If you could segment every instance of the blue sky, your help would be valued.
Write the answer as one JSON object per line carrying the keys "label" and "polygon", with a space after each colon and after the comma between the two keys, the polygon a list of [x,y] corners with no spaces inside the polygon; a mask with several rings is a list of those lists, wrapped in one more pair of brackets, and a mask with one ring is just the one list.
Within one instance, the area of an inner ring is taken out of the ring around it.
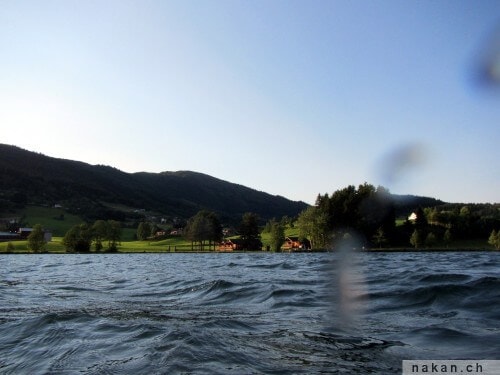
{"label": "blue sky", "polygon": [[[114,166],[127,172],[193,170],[292,199],[313,203],[318,193],[330,193],[351,184],[367,182],[388,187],[392,192],[431,196],[453,202],[500,202],[500,94],[499,51],[500,3],[496,1],[234,1],[0,1],[0,141],[52,156]],[[494,67],[491,85],[481,84],[475,78],[484,59]]]}

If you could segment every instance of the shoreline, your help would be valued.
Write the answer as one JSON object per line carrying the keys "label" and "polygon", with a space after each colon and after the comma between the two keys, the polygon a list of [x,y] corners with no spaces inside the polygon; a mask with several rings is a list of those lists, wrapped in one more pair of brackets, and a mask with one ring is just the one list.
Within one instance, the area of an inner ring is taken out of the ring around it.
{"label": "shoreline", "polygon": [[[293,254],[334,253],[338,251],[334,249],[322,249],[303,251],[282,251],[278,252],[258,250],[219,251],[191,251],[187,250],[171,251],[167,250],[147,251],[142,249],[137,251],[131,250],[127,250],[111,252],[97,252],[93,251],[87,252],[69,252],[49,251],[37,252],[18,250],[20,251],[0,251],[0,255],[58,255],[62,254],[73,255],[83,255],[81,254],[94,255],[125,254],[242,254],[246,253],[259,254]],[[500,253],[500,249],[478,248],[425,248],[419,249],[403,247],[401,248],[376,248],[352,249],[358,253],[424,253],[447,252],[453,253],[460,252],[477,252]]]}

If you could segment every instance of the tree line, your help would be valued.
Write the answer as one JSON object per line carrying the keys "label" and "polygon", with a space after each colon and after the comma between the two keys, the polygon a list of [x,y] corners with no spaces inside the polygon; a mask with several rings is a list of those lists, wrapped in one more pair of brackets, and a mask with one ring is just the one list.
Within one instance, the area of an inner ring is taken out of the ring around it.
{"label": "tree line", "polygon": [[62,242],[67,252],[90,252],[93,245],[95,251],[117,252],[121,239],[122,231],[120,222],[113,220],[97,220],[91,225],[84,223],[71,227],[66,233],[62,241]]}
{"label": "tree line", "polygon": [[[224,238],[223,231],[223,226],[219,217],[216,213],[208,210],[201,210],[188,219],[183,229],[183,235],[185,239],[191,243],[191,249],[202,251],[214,249]],[[241,220],[236,229],[239,238],[237,240],[241,249],[246,250],[260,250],[262,246],[260,233],[261,231],[259,214],[248,212],[242,215]],[[144,221],[138,224],[137,229],[136,236],[138,240],[162,239],[166,236],[155,235],[159,232],[164,232],[156,224]]]}
{"label": "tree line", "polygon": [[314,206],[309,207],[300,213],[296,223],[301,237],[306,238],[310,241],[312,248],[323,248],[328,247],[335,241],[355,235],[364,242],[384,242],[395,237],[395,209],[388,190],[382,187],[376,188],[372,185],[365,183],[356,188],[352,184],[331,194],[318,195]]}
{"label": "tree line", "polygon": [[365,183],[357,187],[350,185],[329,195],[318,194],[315,204],[300,213],[296,222],[301,237],[309,240],[313,248],[325,248],[340,240],[355,236],[361,245],[371,247],[404,247],[411,245],[416,248],[437,246],[436,245],[448,246],[455,240],[485,239],[496,248],[500,248],[500,206],[489,204],[444,204],[426,208],[418,207],[413,211],[414,215],[413,221],[406,217],[402,225],[396,225],[396,204],[392,196],[386,188]]}
{"label": "tree line", "polygon": [[[187,221],[187,224],[184,230],[184,235],[187,240],[191,241],[192,249],[196,248],[202,251],[208,247],[208,249],[215,248],[216,244],[221,242],[223,238],[223,227],[217,215],[213,212],[205,210],[201,210]],[[241,249],[246,250],[259,250],[263,247],[260,237],[259,216],[255,213],[248,212],[243,214],[237,230],[239,238]]]}
{"label": "tree line", "polygon": [[[413,210],[414,220],[406,218],[396,226],[396,201],[386,188],[365,183],[357,187],[350,185],[331,194],[318,194],[315,204],[305,209],[295,219],[285,216],[280,220],[270,219],[263,228],[259,227],[259,216],[253,213],[245,213],[238,228],[239,239],[242,243],[242,249],[257,250],[263,248],[259,232],[263,231],[269,234],[269,250],[279,251],[285,241],[285,228],[293,226],[299,234],[299,240],[307,244],[313,249],[322,249],[329,248],[340,241],[355,238],[359,245],[373,248],[392,247],[406,247],[410,245],[416,248],[439,246],[448,246],[455,240],[469,239],[473,238],[484,239],[498,249],[500,242],[500,207],[493,205],[457,205],[443,204],[438,206],[423,208],[419,207]],[[215,244],[223,240],[221,223],[217,215],[211,211],[202,210],[188,220],[184,232],[184,237],[192,243],[192,249],[202,250],[215,248]],[[150,228],[145,223],[138,226],[138,239],[143,227]]]}

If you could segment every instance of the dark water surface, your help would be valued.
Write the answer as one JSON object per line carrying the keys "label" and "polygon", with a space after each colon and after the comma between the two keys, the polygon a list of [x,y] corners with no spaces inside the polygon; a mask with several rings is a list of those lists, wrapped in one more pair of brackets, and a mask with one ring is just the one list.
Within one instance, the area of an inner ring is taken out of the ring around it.
{"label": "dark water surface", "polygon": [[500,253],[447,253],[363,253],[343,257],[332,253],[310,254],[136,254],[94,255],[0,255],[0,374],[308,374],[324,373],[401,374],[401,359],[500,359]]}

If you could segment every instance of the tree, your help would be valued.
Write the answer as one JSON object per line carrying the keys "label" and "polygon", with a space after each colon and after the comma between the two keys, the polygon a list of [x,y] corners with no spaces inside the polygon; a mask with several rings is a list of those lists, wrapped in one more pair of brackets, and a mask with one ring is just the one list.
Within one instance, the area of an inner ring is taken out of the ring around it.
{"label": "tree", "polygon": [[382,228],[387,243],[395,237],[395,204],[387,189],[380,186],[376,188],[372,184],[364,183],[357,187],[350,185],[345,188],[335,191],[331,196],[318,194],[315,206],[320,212],[326,215],[327,223],[327,227],[324,232],[325,236],[324,240],[325,242],[329,234],[341,237],[344,233],[353,231],[366,238],[373,238],[379,228]]}
{"label": "tree", "polygon": [[417,248],[421,247],[422,243],[422,236],[419,230],[415,229],[410,238],[410,244],[411,244],[416,248]]}
{"label": "tree", "polygon": [[89,252],[90,250],[93,234],[87,223],[84,223],[79,225],[75,225],[67,231],[64,237],[62,242],[66,249],[66,250],[80,252]]}
{"label": "tree", "polygon": [[425,240],[425,245],[429,247],[432,247],[436,242],[436,237],[433,232],[429,232]]}
{"label": "tree", "polygon": [[470,208],[467,206],[463,206],[462,208],[461,206],[460,212],[460,216],[466,217],[470,215],[471,213]]}
{"label": "tree", "polygon": [[199,243],[200,249],[204,251],[205,241],[209,241],[209,246],[213,243],[222,240],[222,227],[216,214],[205,210],[202,210],[188,220],[185,232],[186,238],[193,243]]}
{"label": "tree", "polygon": [[106,221],[102,220],[98,220],[93,224],[92,229],[93,238],[95,249],[96,251],[100,251],[103,247],[102,242],[103,241],[107,238],[108,226]]}
{"label": "tree", "polygon": [[492,230],[492,232],[490,234],[488,241],[489,244],[495,247],[496,250],[500,249],[500,231]]}
{"label": "tree", "polygon": [[260,232],[258,222],[259,222],[259,218],[257,214],[248,212],[242,215],[242,219],[239,230],[240,237],[242,241],[242,245],[243,249],[252,250],[260,250],[262,247],[262,243],[260,239]]}
{"label": "tree", "polygon": [[33,251],[35,252],[39,252],[44,250],[46,245],[46,242],[44,236],[44,232],[40,224],[36,224],[28,237],[28,248]]}
{"label": "tree", "polygon": [[271,223],[270,236],[270,242],[271,250],[274,251],[279,252],[281,249],[281,247],[285,241],[285,232],[283,224],[279,222],[274,221]]}
{"label": "tree", "polygon": [[150,237],[156,237],[156,234],[160,231],[160,227],[157,225],[153,223],[151,223],[150,226]]}
{"label": "tree", "polygon": [[443,236],[443,240],[447,247],[448,247],[452,240],[452,236],[451,232],[449,228],[447,228]]}
{"label": "tree", "polygon": [[280,222],[283,227],[286,228],[287,226],[291,226],[289,227],[294,228],[294,224],[293,219],[286,215],[282,217]]}
{"label": "tree", "polygon": [[140,222],[137,229],[137,238],[139,241],[143,241],[147,239],[147,238],[151,236],[151,225],[147,222]]}
{"label": "tree", "polygon": [[271,231],[272,225],[276,220],[277,219],[273,218],[267,222],[266,223],[262,231],[262,233],[270,233]]}
{"label": "tree", "polygon": [[107,234],[106,238],[108,241],[108,246],[107,251],[110,252],[115,252],[118,250],[117,248],[120,243],[121,239],[122,230],[120,222],[113,220],[108,220],[107,223]]}
{"label": "tree", "polygon": [[300,213],[296,223],[299,230],[299,237],[306,238],[311,242],[311,248],[320,248],[327,245],[329,235],[328,214],[319,208],[312,205]]}
{"label": "tree", "polygon": [[382,227],[379,227],[373,237],[373,241],[381,248],[383,244],[387,242],[384,231]]}
{"label": "tree", "polygon": [[77,225],[71,227],[65,234],[62,240],[62,243],[67,251],[72,251],[70,252],[76,251],[76,244],[78,240],[79,236],[79,230]]}
{"label": "tree", "polygon": [[427,219],[423,210],[420,206],[416,211],[415,213],[416,215],[415,225],[418,230],[422,230],[426,228],[428,224]]}
{"label": "tree", "polygon": [[424,210],[428,223],[432,225],[437,225],[440,221],[440,214],[435,206],[431,208],[425,208]]}
{"label": "tree", "polygon": [[329,202],[329,209],[328,216],[330,229],[337,228],[356,228],[359,221],[359,214],[358,210],[359,196],[354,185],[350,185],[345,188],[334,192],[331,196]]}

